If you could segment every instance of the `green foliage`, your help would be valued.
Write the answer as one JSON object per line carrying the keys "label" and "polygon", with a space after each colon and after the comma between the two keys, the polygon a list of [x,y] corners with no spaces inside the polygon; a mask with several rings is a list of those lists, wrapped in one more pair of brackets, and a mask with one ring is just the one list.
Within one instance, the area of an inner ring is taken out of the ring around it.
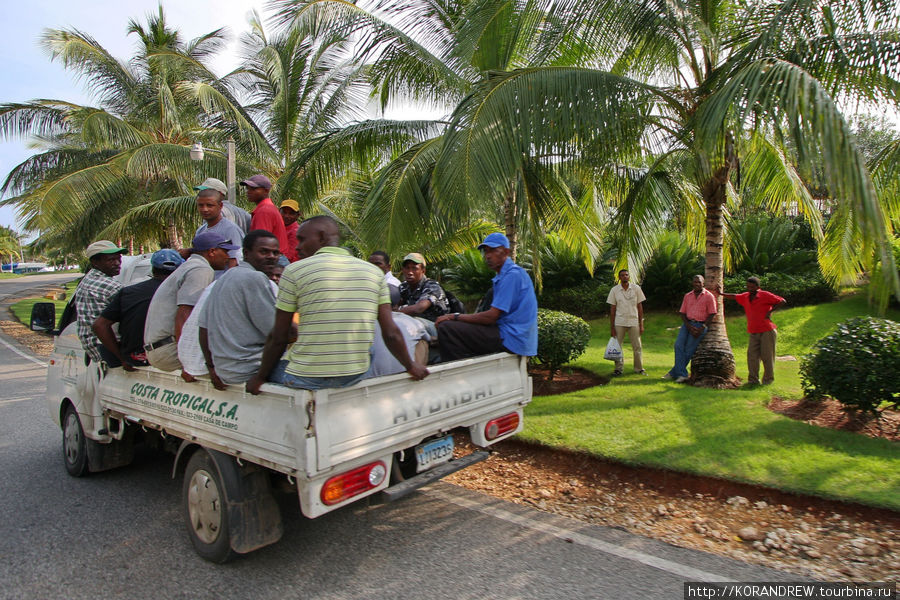
{"label": "green foliage", "polygon": [[598,279],[589,279],[573,287],[557,288],[545,285],[538,299],[539,306],[543,308],[565,312],[585,318],[593,318],[608,313],[609,306],[605,303],[612,285],[603,283]]}
{"label": "green foliage", "polygon": [[889,320],[870,317],[857,317],[839,324],[835,332],[819,340],[811,353],[803,358],[800,369],[803,387],[808,397],[817,398],[829,396],[839,401],[847,408],[878,414],[884,402],[892,409],[900,408],[900,323]]}
{"label": "green foliage", "polygon": [[539,309],[538,314],[538,347],[537,360],[549,367],[548,379],[552,379],[555,371],[562,365],[578,358],[583,354],[590,340],[590,328],[584,320],[573,315],[558,311]]}
{"label": "green foliage", "polygon": [[580,252],[564,241],[558,235],[550,233],[546,236],[539,250],[542,284],[545,289],[558,289],[578,286],[591,279],[592,275],[586,268],[584,259]]}
{"label": "green foliage", "polygon": [[[819,272],[815,272],[801,275],[792,275],[780,273],[771,273],[760,276],[761,287],[784,298],[788,306],[799,306],[833,301],[836,294],[832,287]],[[746,279],[752,274],[743,272],[724,278],[724,292],[729,293],[742,293],[746,291]]]}
{"label": "green foliage", "polygon": [[480,252],[474,249],[470,249],[448,259],[448,266],[442,270],[442,284],[447,283],[457,295],[468,296],[483,296],[492,286],[492,279],[497,274],[486,265]]}
{"label": "green foliage", "polygon": [[809,235],[801,225],[786,218],[775,218],[759,215],[731,225],[731,272],[802,274],[817,271],[815,247],[808,247]]}
{"label": "green foliage", "polygon": [[646,264],[644,272],[639,284],[646,297],[645,307],[675,309],[679,307],[684,296],[690,289],[693,276],[704,273],[704,264],[703,257],[689,246],[687,242],[678,233],[670,233],[663,236],[651,258]]}

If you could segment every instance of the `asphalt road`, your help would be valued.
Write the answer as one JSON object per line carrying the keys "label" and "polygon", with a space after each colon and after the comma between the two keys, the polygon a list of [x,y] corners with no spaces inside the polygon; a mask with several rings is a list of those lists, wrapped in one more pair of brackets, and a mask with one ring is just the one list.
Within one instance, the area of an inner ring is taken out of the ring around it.
{"label": "asphalt road", "polygon": [[[13,341],[2,337],[0,345],[0,598],[186,598],[305,598],[350,599],[389,598],[433,599],[534,598],[682,598],[684,581],[797,581],[799,577],[552,515],[511,504],[444,483],[435,484],[402,501],[380,505],[364,501],[311,521],[302,516],[294,496],[280,498],[285,530],[282,541],[221,566],[205,562],[193,552],[180,512],[181,481],[170,479],[170,459],[165,455],[139,451],[134,465],[77,479],[65,474],[59,429],[52,422],[44,402],[45,370],[41,360],[12,351]],[[22,280],[0,280],[0,299],[9,293],[8,284]]]}

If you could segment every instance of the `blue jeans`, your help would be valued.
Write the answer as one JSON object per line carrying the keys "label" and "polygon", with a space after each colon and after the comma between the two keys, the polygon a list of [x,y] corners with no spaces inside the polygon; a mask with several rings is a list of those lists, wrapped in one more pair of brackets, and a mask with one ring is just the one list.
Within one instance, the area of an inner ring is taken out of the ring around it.
{"label": "blue jeans", "polygon": [[673,378],[684,377],[689,377],[687,367],[701,340],[707,333],[708,329],[703,322],[697,321],[690,321],[690,325],[703,327],[703,331],[699,336],[695,337],[689,332],[687,324],[682,324],[674,346],[675,356],[675,363],[669,373]]}
{"label": "blue jeans", "polygon": [[350,386],[362,380],[368,375],[368,371],[363,373],[348,376],[326,377],[310,377],[298,376],[286,373],[287,360],[280,360],[276,366],[269,375],[267,379],[269,382],[287,386],[293,388],[312,390],[316,390],[326,388],[341,388]]}

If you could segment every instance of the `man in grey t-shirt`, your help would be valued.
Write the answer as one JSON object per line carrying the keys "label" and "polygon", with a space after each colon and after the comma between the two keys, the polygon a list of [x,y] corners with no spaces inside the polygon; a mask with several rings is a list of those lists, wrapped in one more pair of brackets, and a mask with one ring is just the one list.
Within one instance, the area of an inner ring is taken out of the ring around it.
{"label": "man in grey t-shirt", "polygon": [[253,230],[244,237],[244,261],[234,269],[229,269],[217,282],[200,312],[199,325],[199,341],[213,385],[218,389],[225,389],[226,384],[242,383],[250,379],[258,370],[265,341],[274,324],[275,316],[275,295],[268,275],[276,266],[280,253],[279,241],[272,233],[265,230]]}
{"label": "man in grey t-shirt", "polygon": [[199,185],[194,187],[194,190],[199,191],[207,189],[211,189],[219,192],[223,206],[222,213],[225,218],[239,227],[244,236],[249,230],[252,216],[247,211],[233,204],[227,200],[227,187],[221,180],[210,177],[205,180]]}
{"label": "man in grey t-shirt", "polygon": [[[239,248],[228,251],[229,259],[227,267],[235,267],[241,259],[240,247],[243,239],[244,233],[239,226],[224,217],[222,195],[214,189],[206,189],[199,191],[196,200],[197,210],[204,222],[196,231],[195,236],[207,231],[213,231],[219,234],[228,241]],[[224,271],[217,270],[215,274],[216,280],[222,275]]]}
{"label": "man in grey t-shirt", "polygon": [[213,280],[215,270],[224,268],[229,259],[227,251],[237,248],[217,233],[207,231],[193,238],[190,258],[177,268],[160,286],[154,294],[148,309],[144,333],[145,350],[148,362],[153,366],[165,371],[172,371],[182,368],[177,353],[177,342],[181,335],[182,328],[203,291]]}

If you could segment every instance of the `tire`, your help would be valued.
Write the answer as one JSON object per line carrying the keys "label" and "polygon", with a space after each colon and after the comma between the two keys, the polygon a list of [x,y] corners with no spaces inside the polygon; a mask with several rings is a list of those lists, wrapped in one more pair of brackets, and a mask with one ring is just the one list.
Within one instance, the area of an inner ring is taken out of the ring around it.
{"label": "tire", "polygon": [[215,463],[206,450],[199,450],[191,456],[185,471],[182,494],[183,512],[189,535],[196,551],[203,559],[216,563],[225,563],[237,555],[231,548],[227,498],[226,491]]}
{"label": "tire", "polygon": [[79,417],[73,406],[69,405],[66,409],[62,420],[63,452],[64,462],[67,472],[74,477],[82,477],[88,473],[87,442]]}

